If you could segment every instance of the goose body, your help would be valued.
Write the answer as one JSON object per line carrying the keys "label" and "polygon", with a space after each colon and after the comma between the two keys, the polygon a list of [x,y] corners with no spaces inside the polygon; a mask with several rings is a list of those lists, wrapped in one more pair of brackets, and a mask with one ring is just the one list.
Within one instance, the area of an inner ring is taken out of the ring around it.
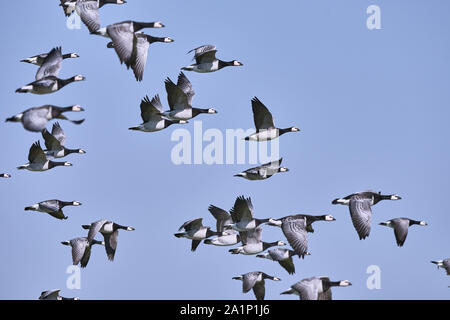
{"label": "goose body", "polygon": [[233,176],[242,177],[248,180],[263,180],[267,179],[271,177],[275,174],[279,172],[286,172],[290,170],[285,167],[281,167],[282,158],[278,159],[280,160],[270,162],[257,167],[251,168],[244,171]]}
{"label": "goose body", "polygon": [[252,230],[256,228],[262,224],[269,222],[271,218],[263,219],[254,219],[254,209],[250,197],[246,199],[244,196],[238,196],[233,207],[230,211],[231,218],[233,223],[227,223],[225,227],[231,228],[237,231],[242,232]]}
{"label": "goose body", "polygon": [[282,230],[290,245],[298,256],[302,258],[308,253],[307,228],[307,218],[303,215],[293,215],[278,219],[270,219],[269,223],[272,225],[280,226]]}
{"label": "goose body", "polygon": [[255,272],[250,272],[233,278],[231,279],[243,281],[243,285],[242,289],[243,293],[247,293],[252,289],[257,300],[264,300],[265,296],[265,279],[269,279],[275,281],[280,281],[281,279],[277,277],[271,276],[264,273],[264,272],[257,271]]}
{"label": "goose body", "polygon": [[192,105],[192,99],[195,94],[191,82],[187,78],[183,72],[180,72],[177,83],[176,85],[169,77],[165,81],[165,87],[167,92],[168,102],[170,110],[163,112],[162,115],[172,120],[188,120],[193,118],[202,113],[213,114],[217,113],[216,109],[211,108],[207,109],[193,108]]}
{"label": "goose body", "polygon": [[[42,66],[42,65],[47,57],[49,56],[49,53],[44,53],[37,55],[21,60],[20,62],[23,62],[31,64],[38,66]],[[70,53],[66,54],[62,54],[62,59],[78,58],[80,56],[76,53]]]}
{"label": "goose body", "polygon": [[69,149],[64,146],[66,138],[65,134],[58,122],[53,125],[53,126],[51,135],[46,129],[43,130],[42,135],[44,139],[47,150],[44,151],[47,157],[56,158],[62,158],[70,154],[74,153],[85,154],[86,152],[82,149]]}
{"label": "goose body", "polygon": [[300,300],[332,300],[332,293],[331,288],[336,286],[345,287],[353,285],[348,280],[334,281],[330,281],[329,277],[310,277],[302,280],[293,285],[290,289],[281,293],[282,294],[291,294],[299,296]]}
{"label": "goose body", "polygon": [[380,225],[386,226],[391,228],[394,229],[394,233],[396,240],[398,246],[401,247],[403,246],[407,236],[409,227],[413,225],[418,225],[425,226],[428,224],[424,221],[420,221],[414,220],[407,218],[394,218],[396,219],[392,219],[385,222],[380,223]]}
{"label": "goose body", "polygon": [[195,52],[194,57],[196,63],[186,67],[183,67],[182,70],[188,71],[192,71],[200,73],[209,73],[217,71],[225,67],[232,66],[242,66],[243,64],[237,60],[229,61],[224,61],[217,59],[215,55],[217,51],[216,46],[212,45],[205,45],[192,50],[187,53]]}
{"label": "goose body", "polygon": [[30,93],[42,95],[43,94],[48,94],[53,93],[59,90],[69,84],[73,82],[82,81],[86,78],[80,75],[78,75],[68,79],[61,79],[54,76],[48,76],[35,81],[24,86],[16,90],[16,92],[21,93]]}
{"label": "goose body", "polygon": [[300,131],[297,127],[293,127],[282,129],[276,128],[273,121],[273,116],[264,104],[256,97],[254,97],[251,102],[252,102],[252,107],[254,119],[254,123],[256,128],[256,133],[249,136],[245,137],[245,140],[254,141],[266,141],[275,139],[284,134],[288,132],[295,132]]}
{"label": "goose body", "polygon": [[443,268],[446,272],[447,275],[450,275],[450,258],[446,258],[446,259],[434,261],[431,261],[431,263],[436,264],[438,268]]}
{"label": "goose body", "polygon": [[83,229],[89,230],[87,240],[88,238],[89,243],[93,243],[95,237],[99,232],[103,235],[105,248],[107,256],[110,261],[113,261],[117,247],[118,237],[120,229],[128,231],[134,231],[135,228],[128,226],[123,226],[111,221],[103,219],[92,223],[89,225],[82,225]]}
{"label": "goose body", "polygon": [[371,223],[372,213],[371,206],[372,206],[383,200],[399,200],[402,198],[397,195],[384,195],[370,191],[365,191],[363,192],[355,193],[350,195],[343,198],[339,198],[332,201],[332,204],[338,204],[345,205],[349,206],[350,213],[353,224],[359,236],[360,240],[362,240],[369,236],[371,229]]}
{"label": "goose body", "polygon": [[277,262],[290,274],[294,274],[295,272],[295,265],[294,265],[292,257],[296,255],[296,254],[293,250],[282,248],[273,248],[275,249],[271,249],[264,253],[256,256],[257,257],[266,259]]}
{"label": "goose body", "polygon": [[59,294],[61,290],[59,289],[54,289],[56,290],[51,290],[43,291],[40,296],[39,299],[40,300],[79,300],[79,298],[78,297],[72,298],[66,298],[59,295]]}
{"label": "goose body", "polygon": [[136,127],[129,128],[129,130],[133,130],[147,132],[154,132],[162,130],[168,127],[173,124],[182,124],[187,123],[187,121],[181,120],[168,120],[163,118],[161,114],[162,110],[162,105],[158,94],[150,101],[147,95],[142,101],[140,106],[141,110],[141,116],[143,123]]}
{"label": "goose body", "polygon": [[26,164],[18,167],[17,169],[21,170],[25,169],[31,171],[46,171],[58,166],[72,166],[72,164],[68,162],[55,162],[51,160],[48,160],[45,154],[40,145],[40,142],[38,141],[31,146],[28,157],[29,162]]}
{"label": "goose body", "polygon": [[184,230],[184,232],[173,234],[178,238],[186,238],[192,240],[191,251],[195,251],[202,240],[204,240],[210,237],[215,235],[219,236],[224,234],[221,232],[215,232],[210,230],[211,227],[203,226],[202,221],[202,217],[197,219],[191,220],[184,223],[179,229],[179,231]]}
{"label": "goose body", "polygon": [[212,205],[210,205],[208,209],[213,216],[216,220],[216,228],[217,232],[222,232],[223,234],[214,238],[204,240],[204,244],[209,244],[217,246],[227,246],[234,245],[240,242],[240,237],[235,230],[227,229],[226,225],[233,222],[230,214],[226,211],[222,209]]}
{"label": "goose body", "polygon": [[270,243],[262,241],[262,227],[256,227],[258,228],[248,231],[240,232],[239,234],[243,245],[234,249],[228,250],[233,254],[254,255],[262,252],[269,248],[276,246],[283,246],[286,244],[282,241],[270,242]]}
{"label": "goose body", "polygon": [[36,211],[50,214],[52,216],[57,219],[64,220],[68,218],[68,217],[64,215],[62,209],[67,206],[80,206],[81,204],[80,202],[76,201],[72,201],[66,202],[68,201],[52,200],[46,200],[25,208],[24,210],[27,211]]}
{"label": "goose body", "polygon": [[317,216],[313,215],[301,214],[297,214],[277,219],[271,219],[267,225],[282,227],[283,221],[284,220],[289,217],[298,218],[305,218],[306,220],[306,231],[309,232],[313,233],[314,231],[313,227],[312,226],[313,223],[319,221],[335,221],[336,219],[331,215],[319,215]]}
{"label": "goose body", "polygon": [[54,119],[67,120],[73,123],[78,125],[84,122],[84,119],[82,120],[75,121],[67,119],[62,113],[73,111],[74,112],[80,112],[85,110],[78,105],[67,107],[59,107],[51,105],[44,105],[44,106],[32,108],[28,109],[21,113],[10,118],[6,119],[6,122],[21,122],[24,128],[29,131],[36,132],[41,132],[46,128],[48,121]]}
{"label": "goose body", "polygon": [[72,247],[72,261],[74,266],[80,264],[81,268],[85,268],[89,261],[91,253],[91,247],[96,244],[103,245],[106,243],[95,240],[91,241],[84,237],[79,237],[68,241],[60,242],[64,245]]}

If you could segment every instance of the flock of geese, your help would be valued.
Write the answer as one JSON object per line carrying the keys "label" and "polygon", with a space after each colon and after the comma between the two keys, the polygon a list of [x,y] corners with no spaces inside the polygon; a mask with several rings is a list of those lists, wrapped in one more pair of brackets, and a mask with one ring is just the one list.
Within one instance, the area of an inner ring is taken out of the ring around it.
{"label": "flock of geese", "polygon": [[[303,258],[308,255],[308,234],[314,232],[313,223],[320,221],[332,222],[336,219],[330,215],[318,215],[296,214],[278,218],[256,218],[254,208],[250,197],[238,196],[229,212],[211,204],[208,209],[216,221],[216,231],[202,224],[203,217],[184,222],[174,236],[191,240],[191,250],[195,251],[200,244],[216,246],[237,246],[227,251],[235,255],[251,255],[276,262],[290,275],[295,273],[294,257]],[[147,95],[140,104],[142,124],[128,129],[138,131],[153,132],[162,130],[174,124],[185,124],[191,119],[201,114],[217,114],[215,108],[193,108],[194,89],[192,84],[183,72],[212,73],[229,66],[244,66],[239,60],[223,61],[216,58],[217,48],[212,45],[205,45],[189,51],[194,53],[195,63],[182,68],[176,83],[169,78],[164,81],[169,109],[165,111],[158,93],[151,100]],[[105,4],[125,4],[124,0],[60,0],[60,5],[68,17],[75,10],[91,33],[111,39],[106,48],[114,48],[120,62],[133,70],[136,80],[142,81],[150,44],[157,42],[169,43],[174,41],[168,37],[155,37],[139,31],[145,28],[164,28],[163,22],[139,22],[128,20],[101,28],[99,11]],[[28,109],[5,120],[9,122],[20,122],[27,131],[41,133],[45,146],[44,150],[39,141],[34,142],[29,151],[27,163],[17,168],[21,170],[44,171],[60,166],[73,166],[69,161],[54,161],[75,153],[86,154],[83,149],[65,147],[66,137],[59,122],[54,123],[51,132],[46,128],[50,120],[66,120],[79,126],[84,120],[69,120],[64,114],[68,112],[83,112],[83,108],[78,105],[63,107],[45,105]],[[53,93],[74,82],[86,80],[84,76],[77,75],[67,79],[58,78],[64,60],[78,58],[78,53],[63,53],[59,46],[47,52],[20,61],[38,66],[34,81],[16,90],[20,93],[47,94]],[[108,260],[113,261],[117,247],[119,230],[134,231],[133,227],[121,225],[106,219],[101,219],[90,224],[83,225],[81,229],[88,230],[87,236],[75,238],[61,243],[71,247],[73,265],[88,266],[92,245],[104,245]],[[399,195],[386,195],[370,191],[364,191],[333,200],[332,204],[348,205],[352,222],[360,240],[367,238],[371,231],[372,207],[382,200],[401,200]],[[296,295],[305,300],[332,300],[331,287],[348,287],[352,283],[347,280],[332,281],[328,276],[315,276],[300,280],[282,293]],[[244,139],[251,141],[266,141],[278,138],[285,133],[299,131],[298,127],[276,128],[271,111],[255,96],[251,101],[256,132]],[[263,300],[265,296],[265,280],[280,281],[279,277],[269,275],[260,271],[253,271],[232,278],[241,281],[244,294],[253,289],[256,299]],[[25,210],[46,213],[57,219],[67,219],[63,211],[64,207],[81,205],[80,201],[47,200],[25,207]],[[279,172],[288,172],[288,168],[281,166],[282,158],[250,169],[234,175],[250,180],[265,180]],[[404,218],[395,218],[379,224],[393,229],[397,245],[404,246],[410,225],[426,226],[427,222]],[[263,241],[262,232],[265,226],[280,228],[288,243],[281,240],[271,242]],[[60,290],[43,291],[39,299],[50,300],[79,299],[75,298],[65,298],[59,295]],[[431,262],[445,269],[450,276],[450,258]],[[0,177],[11,178],[10,174],[3,173]],[[101,240],[95,239],[99,232],[102,236]],[[288,244],[290,248],[279,248]]]}

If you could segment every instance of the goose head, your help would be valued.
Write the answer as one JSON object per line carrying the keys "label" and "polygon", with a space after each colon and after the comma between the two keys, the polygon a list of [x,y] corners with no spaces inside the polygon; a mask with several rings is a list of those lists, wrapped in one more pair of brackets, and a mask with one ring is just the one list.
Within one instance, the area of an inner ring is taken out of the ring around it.
{"label": "goose head", "polygon": [[81,112],[85,110],[79,105],[75,105],[73,106],[72,107],[71,111],[76,112]]}
{"label": "goose head", "polygon": [[77,58],[80,56],[76,53],[71,53],[70,56],[70,58]]}
{"label": "goose head", "polygon": [[279,170],[279,172],[288,172],[289,170],[289,169],[285,167],[281,167]]}
{"label": "goose head", "polygon": [[153,26],[155,28],[162,28],[166,26],[161,22],[159,21],[157,22],[155,22]]}
{"label": "goose head", "polygon": [[233,60],[232,62],[233,66],[243,66],[243,63],[239,62],[241,61]]}
{"label": "goose head", "polygon": [[207,113],[210,114],[215,114],[219,112],[215,110],[216,109],[210,108],[208,110],[207,108]]}
{"label": "goose head", "polygon": [[339,286],[343,287],[350,286],[353,284],[349,281],[347,280],[343,280],[339,282]]}
{"label": "goose head", "polygon": [[423,226],[427,226],[428,225],[426,221],[421,221],[420,220],[419,225]]}
{"label": "goose head", "polygon": [[73,79],[75,80],[73,81],[82,81],[86,79],[84,76],[80,75],[76,75]]}
{"label": "goose head", "polygon": [[78,206],[82,205],[82,203],[77,201],[73,201],[72,204],[74,206]]}
{"label": "goose head", "polygon": [[325,215],[325,219],[323,220],[328,221],[335,221],[336,219],[331,215]]}
{"label": "goose head", "polygon": [[268,222],[269,222],[269,225],[275,226],[279,226],[279,228],[282,224],[282,221],[280,220],[275,219],[271,218],[270,218]]}
{"label": "goose head", "polygon": [[401,200],[402,199],[399,195],[395,194],[394,195],[390,195],[390,200]]}
{"label": "goose head", "polygon": [[169,37],[165,37],[163,41],[163,42],[168,43],[174,42],[174,40]]}
{"label": "goose head", "polygon": [[300,129],[296,127],[291,127],[290,130],[292,132],[296,132],[300,131]]}

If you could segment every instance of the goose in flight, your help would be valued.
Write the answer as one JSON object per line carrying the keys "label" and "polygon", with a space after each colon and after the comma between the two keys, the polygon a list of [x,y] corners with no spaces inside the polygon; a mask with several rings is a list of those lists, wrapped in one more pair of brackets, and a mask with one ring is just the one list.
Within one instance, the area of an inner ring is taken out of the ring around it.
{"label": "goose in flight", "polygon": [[82,204],[77,201],[69,201],[51,200],[47,200],[38,203],[31,206],[25,207],[24,211],[36,211],[50,214],[53,217],[58,219],[63,220],[67,219],[68,217],[64,215],[62,209],[67,206],[79,206]]}
{"label": "goose in flight", "polygon": [[232,219],[230,214],[226,211],[211,204],[208,209],[213,216],[216,220],[216,230],[224,234],[211,239],[205,239],[204,242],[205,244],[209,244],[217,246],[227,246],[234,245],[240,242],[240,236],[235,230],[226,228],[226,225],[232,223]]}
{"label": "goose in flight", "polygon": [[48,160],[43,150],[40,145],[40,141],[36,141],[30,148],[28,157],[29,163],[18,167],[17,169],[21,170],[25,169],[31,171],[46,171],[58,166],[72,166],[71,162],[55,162],[51,160]]}
{"label": "goose in flight", "polygon": [[293,127],[282,129],[275,127],[273,120],[273,116],[264,104],[256,97],[254,97],[251,102],[252,102],[252,107],[254,119],[254,123],[256,128],[256,133],[244,138],[245,140],[256,141],[266,141],[278,138],[280,136],[288,132],[296,132],[300,131],[297,127]]}
{"label": "goose in flight", "polygon": [[44,151],[47,157],[56,158],[62,158],[70,154],[74,153],[85,154],[86,152],[82,149],[69,149],[64,146],[66,138],[65,134],[58,122],[53,125],[52,133],[48,132],[46,128],[42,131],[42,135],[44,139],[47,150]]}
{"label": "goose in flight", "polygon": [[352,285],[350,281],[346,280],[336,281],[332,281],[327,277],[310,277],[302,280],[293,285],[290,289],[281,293],[282,294],[289,294],[298,295],[301,300],[332,300],[332,293],[331,288],[339,286],[340,287],[346,287]]}
{"label": "goose in flight", "polygon": [[54,119],[67,120],[77,125],[78,125],[84,122],[84,119],[80,120],[73,121],[68,119],[63,113],[72,111],[73,112],[80,112],[85,110],[78,105],[74,105],[69,107],[59,107],[51,105],[43,105],[45,106],[31,108],[26,110],[21,113],[10,118],[6,119],[6,122],[21,122],[24,128],[29,131],[36,132],[41,132],[46,128],[48,121]]}
{"label": "goose in flight", "polygon": [[213,236],[220,236],[224,233],[216,231],[217,232],[211,231],[209,226],[203,226],[202,221],[202,218],[191,220],[184,223],[179,229],[180,232],[183,228],[186,231],[174,234],[178,239],[183,237],[192,240],[191,251],[195,251],[201,242],[201,241]]}
{"label": "goose in flight", "polygon": [[225,227],[233,229],[237,231],[242,232],[255,229],[262,224],[269,222],[271,218],[263,219],[258,219],[254,218],[254,210],[252,202],[250,197],[246,199],[243,195],[236,198],[235,203],[233,207],[230,211],[231,218],[233,223],[226,223]]}
{"label": "goose in flight", "polygon": [[146,132],[154,132],[162,130],[168,127],[173,124],[184,124],[188,122],[184,120],[168,120],[163,118],[161,114],[163,108],[158,94],[150,101],[147,95],[142,101],[140,105],[141,113],[141,117],[143,121],[141,125],[134,127],[129,128],[129,130],[141,131]]}
{"label": "goose in flight", "polygon": [[86,26],[91,33],[97,31],[100,27],[100,22],[99,9],[106,4],[124,4],[127,2],[124,0],[69,0],[65,1],[61,0],[61,4],[67,17],[69,15],[76,10],[82,21]]}
{"label": "goose in flight", "polygon": [[280,281],[280,278],[268,275],[263,272],[258,271],[254,272],[251,272],[232,278],[234,280],[241,280],[243,285],[243,293],[246,293],[253,289],[254,294],[257,300],[264,300],[265,296],[265,279],[269,279],[275,281]]}
{"label": "goose in flight", "polygon": [[85,268],[89,261],[91,253],[91,247],[96,244],[105,245],[105,243],[96,240],[88,241],[88,239],[84,237],[80,237],[67,241],[60,242],[67,246],[71,246],[72,250],[72,257],[73,265],[77,265],[80,263],[81,268]]}
{"label": "goose in flight", "polygon": [[61,289],[54,289],[56,290],[51,290],[43,291],[40,296],[39,299],[40,300],[79,300],[79,298],[78,297],[70,298],[63,297],[59,295]]}
{"label": "goose in flight", "polygon": [[446,259],[434,261],[431,261],[431,263],[436,264],[439,270],[440,267],[445,269],[447,275],[450,275],[450,258],[446,258]]}
{"label": "goose in flight", "polygon": [[7,173],[2,173],[1,175],[0,173],[0,178],[11,178],[11,175]]}
{"label": "goose in flight", "polygon": [[[307,219],[306,220],[306,231],[311,233],[315,232],[312,226],[313,223],[319,221],[334,221],[336,220],[333,216],[328,214],[326,215],[321,215],[317,216],[311,215],[302,214],[298,214],[296,215],[292,215],[288,217],[303,218]],[[288,218],[286,217],[282,217],[284,218],[276,219],[271,219],[268,224],[268,225],[281,227],[284,219]]]}
{"label": "goose in flight", "polygon": [[383,200],[399,200],[402,198],[397,195],[384,195],[370,191],[365,191],[363,192],[355,193],[347,196],[343,198],[339,198],[332,201],[332,204],[340,204],[349,206],[352,222],[359,236],[360,240],[362,240],[369,236],[371,228],[371,223],[372,213],[371,206],[372,206]]}
{"label": "goose in flight", "polygon": [[278,159],[280,160],[270,162],[257,167],[251,168],[244,171],[233,176],[238,177],[242,177],[248,180],[263,180],[267,179],[271,177],[275,174],[279,172],[286,172],[290,170],[285,167],[281,167],[282,158]]}
{"label": "goose in flight", "polygon": [[171,110],[161,113],[166,117],[172,120],[188,120],[193,118],[202,113],[213,114],[218,113],[214,108],[204,109],[196,108],[192,107],[192,99],[195,94],[191,82],[187,78],[183,72],[181,72],[178,77],[177,85],[169,77],[165,81],[165,87],[167,92],[168,102],[170,109]]}
{"label": "goose in flight", "polygon": [[61,89],[72,82],[76,82],[85,80],[85,77],[81,75],[77,75],[67,79],[60,79],[55,76],[51,75],[37,80],[17,89],[15,92],[18,93],[30,93],[42,95],[43,94],[48,94],[53,93]]}
{"label": "goose in flight", "polygon": [[[39,54],[22,60],[20,62],[30,63],[31,64],[39,66],[42,66],[49,54],[56,50],[60,52],[61,47],[53,48],[50,52],[46,53]],[[77,58],[80,56],[76,53],[68,53],[66,54],[62,54],[62,59]]]}
{"label": "goose in flight", "polygon": [[294,265],[292,257],[296,255],[296,254],[293,250],[289,249],[281,248],[273,248],[275,249],[271,249],[266,252],[262,254],[256,255],[257,258],[262,258],[274,261],[279,263],[281,267],[282,267],[291,275],[295,273],[295,265]]}
{"label": "goose in flight", "polygon": [[131,67],[135,75],[137,81],[142,81],[144,71],[147,61],[149,47],[151,43],[160,42],[169,43],[175,41],[168,37],[155,37],[136,31],[146,28],[156,27],[157,28],[165,26],[160,22],[153,22],[149,23],[130,21],[124,21],[118,23],[112,24],[93,33],[95,34],[109,38],[113,41],[107,44],[107,48],[114,48],[118,56],[121,63],[125,63],[128,69]]}
{"label": "goose in flight", "polygon": [[398,246],[401,247],[403,246],[407,236],[409,227],[413,225],[427,226],[427,223],[424,221],[419,221],[407,218],[396,218],[378,224],[381,225],[386,226],[391,228],[394,229],[394,233],[396,240]]}
{"label": "goose in flight", "polygon": [[269,248],[276,246],[283,246],[286,244],[282,241],[269,242],[271,243],[262,241],[262,227],[260,226],[255,229],[247,231],[239,232],[242,244],[242,246],[229,250],[229,252],[233,254],[254,255],[264,251]]}
{"label": "goose in flight", "polygon": [[216,54],[217,50],[216,46],[212,45],[205,45],[194,49],[188,52],[188,54],[194,51],[194,58],[196,61],[196,63],[186,67],[183,67],[182,70],[188,71],[192,71],[200,73],[208,73],[217,71],[225,67],[232,66],[243,66],[243,64],[236,60],[228,61],[223,61],[216,58]]}
{"label": "goose in flight", "polygon": [[271,225],[280,226],[282,230],[290,245],[298,256],[302,258],[307,254],[308,245],[307,238],[307,219],[305,215],[293,215],[278,219],[270,219],[269,222]]}
{"label": "goose in flight", "polygon": [[104,239],[103,243],[104,243],[107,256],[110,261],[113,261],[115,254],[117,246],[119,231],[120,229],[128,231],[134,231],[135,228],[128,226],[123,226],[111,221],[110,221],[104,219],[94,222],[89,225],[83,225],[82,228],[89,230],[87,240],[91,243],[96,240],[93,240],[99,231],[103,235]]}

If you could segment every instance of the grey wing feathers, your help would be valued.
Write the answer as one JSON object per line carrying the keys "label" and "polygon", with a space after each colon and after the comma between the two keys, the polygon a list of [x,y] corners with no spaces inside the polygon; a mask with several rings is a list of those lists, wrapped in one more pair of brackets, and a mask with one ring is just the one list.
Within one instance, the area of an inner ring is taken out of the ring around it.
{"label": "grey wing feathers", "polygon": [[301,300],[317,300],[318,298],[318,291],[314,281],[316,281],[315,278],[309,278],[301,281],[293,285],[292,288],[298,292]]}
{"label": "grey wing feathers", "polygon": [[181,72],[178,77],[177,84],[178,87],[185,93],[187,97],[188,103],[191,107],[192,104],[192,99],[195,94],[195,91],[194,91],[191,83],[183,72]]}
{"label": "grey wing feathers", "polygon": [[125,63],[128,69],[131,66],[132,62],[133,51],[133,47],[135,35],[131,32],[127,26],[127,25],[120,24],[115,24],[107,26],[107,32],[111,39],[114,45],[113,47],[117,54],[121,63]]}
{"label": "grey wing feathers", "polygon": [[258,272],[250,272],[243,275],[243,293],[246,293],[251,290],[254,286],[258,278],[259,274]]}
{"label": "grey wing feathers", "polygon": [[158,94],[151,100],[151,102],[147,95],[145,98],[143,98],[140,105],[142,121],[147,122],[153,117],[161,112],[162,112],[162,105]]}
{"label": "grey wing feathers", "polygon": [[[76,265],[81,262],[85,254],[86,249],[88,244],[86,239],[84,238],[76,238],[69,241],[72,248],[72,257],[73,265]],[[85,265],[88,263],[84,264]]]}
{"label": "grey wing feathers", "polygon": [[148,57],[148,51],[150,44],[148,40],[146,35],[141,33],[136,33],[134,36],[133,50],[132,57],[132,67],[135,77],[137,81],[142,81],[144,72]]}
{"label": "grey wing feathers", "polygon": [[86,0],[84,1],[77,1],[76,7],[82,21],[86,25],[88,29],[91,33],[97,31],[100,27],[100,18],[98,10],[99,8],[98,1],[94,0],[92,1]]}
{"label": "grey wing feathers", "polygon": [[215,55],[217,51],[216,46],[212,45],[205,45],[200,47],[199,47],[188,52],[189,53],[193,51],[195,51],[194,58],[195,59],[197,64],[206,63],[210,63],[217,59],[216,58]]}
{"label": "grey wing feathers", "polygon": [[56,138],[59,142],[61,146],[64,146],[66,138],[65,134],[58,121],[53,125],[52,130],[52,136]]}
{"label": "grey wing feathers", "polygon": [[198,218],[198,219],[191,220],[184,223],[179,229],[179,231],[183,229],[187,230],[185,231],[193,230],[197,229],[203,226],[202,223],[202,218]]}
{"label": "grey wing feathers", "polygon": [[251,102],[252,102],[252,107],[254,119],[254,123],[257,130],[263,129],[269,129],[274,128],[273,117],[272,115],[264,104],[256,97],[254,97]]}
{"label": "grey wing feathers", "polygon": [[48,76],[53,76],[58,77],[63,59],[61,48],[62,47],[58,47],[51,50],[38,70],[35,79],[38,80]]}
{"label": "grey wing feathers", "polygon": [[117,247],[117,243],[119,232],[119,230],[115,230],[112,234],[104,234],[105,248],[107,255],[108,259],[113,262],[115,253]]}
{"label": "grey wing feathers", "polygon": [[61,145],[59,141],[50,133],[49,133],[47,129],[44,129],[42,133],[42,134],[47,150],[59,150],[61,147]]}
{"label": "grey wing feathers", "polygon": [[394,232],[396,240],[398,246],[403,246],[404,243],[407,237],[409,225],[409,220],[393,220],[394,226]]}
{"label": "grey wing feathers", "polygon": [[245,233],[246,240],[246,244],[256,244],[262,241],[262,227],[257,227],[257,228],[250,230],[246,232]]}
{"label": "grey wing feathers", "polygon": [[303,257],[307,252],[307,240],[306,223],[306,219],[302,218],[290,217],[286,217],[288,218],[283,219],[282,226],[282,230],[292,248],[299,257]]}
{"label": "grey wing feathers", "polygon": [[232,222],[231,215],[226,211],[213,205],[210,205],[208,209],[209,211],[214,217],[217,221],[216,224],[216,228],[218,232],[220,232],[224,231],[225,227],[223,227],[227,224]]}
{"label": "grey wing feathers", "polygon": [[264,300],[265,294],[265,284],[264,280],[262,280],[258,282],[253,286],[253,291],[257,300]]}
{"label": "grey wing feathers", "polygon": [[39,203],[39,206],[42,207],[47,210],[55,212],[60,210],[61,208],[60,204],[59,206],[59,201],[55,200],[47,200],[49,201],[44,201]]}
{"label": "grey wing feathers", "polygon": [[181,88],[180,88],[169,78],[168,77],[165,81],[165,86],[167,93],[168,105],[169,103],[170,110],[182,110],[189,107],[188,98]]}
{"label": "grey wing feathers", "polygon": [[89,243],[91,243],[94,239],[97,234],[101,229],[103,226],[107,221],[107,220],[102,219],[104,220],[95,221],[97,222],[92,223],[89,230],[87,240],[88,238]]}
{"label": "grey wing feathers", "polygon": [[242,220],[252,220],[253,218],[253,211],[254,211],[252,203],[250,197],[246,199],[242,196],[241,196],[237,198],[233,207],[230,211],[231,216],[234,222],[238,222]]}
{"label": "grey wing feathers", "polygon": [[40,142],[38,141],[33,144],[30,149],[28,159],[30,163],[34,163],[32,162],[39,163],[45,163],[47,160],[45,154],[40,145]]}
{"label": "grey wing feathers", "polygon": [[361,240],[366,238],[370,234],[371,226],[371,221],[372,213],[370,204],[370,200],[365,198],[361,198],[355,194],[350,200],[349,207],[352,221],[355,228]]}

